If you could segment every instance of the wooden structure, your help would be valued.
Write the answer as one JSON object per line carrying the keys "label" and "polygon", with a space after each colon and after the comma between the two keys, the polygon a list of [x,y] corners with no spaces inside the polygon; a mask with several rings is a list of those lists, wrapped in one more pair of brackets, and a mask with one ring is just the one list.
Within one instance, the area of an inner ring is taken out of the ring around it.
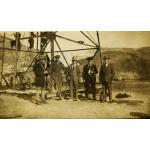
{"label": "wooden structure", "polygon": [[[50,31],[48,32],[37,32],[34,36],[34,37],[32,38],[37,39],[37,51],[27,50],[20,48],[19,50],[19,45],[18,47],[20,41],[25,40],[30,38],[30,36],[26,37],[22,37],[22,39],[19,35],[19,32],[14,33],[17,35],[15,36],[16,44],[15,49],[9,48],[5,48],[5,32],[4,34],[3,43],[3,47],[0,47],[0,51],[2,51],[1,76],[1,81],[0,85],[2,86],[3,73],[4,57],[4,51],[15,51],[16,55],[15,56],[14,73],[13,87],[15,90],[16,78],[17,68],[18,56],[19,52],[25,52],[36,53],[36,55],[33,59],[28,67],[24,73],[25,74],[26,74],[32,65],[35,59],[42,53],[51,53],[51,60],[55,59],[54,58],[54,53],[60,52],[65,61],[67,65],[69,65],[67,60],[64,54],[64,52],[82,51],[91,50],[96,50],[96,51],[93,56],[94,58],[98,51],[100,54],[101,65],[102,63],[102,58],[101,54],[100,39],[98,30],[96,33],[97,37],[97,42],[96,42],[84,32],[82,31],[79,32],[88,39],[91,44],[84,43],[83,41],[78,41],[62,36],[59,35],[58,31]],[[57,40],[58,38],[75,43],[86,46],[88,48],[76,49],[62,50]],[[45,52],[45,50],[47,46],[50,42],[51,47],[49,52]],[[54,46],[55,43],[59,50],[58,51],[54,51],[55,47]],[[40,43],[40,47],[39,49],[39,45]],[[40,41],[39,39],[40,37]]]}

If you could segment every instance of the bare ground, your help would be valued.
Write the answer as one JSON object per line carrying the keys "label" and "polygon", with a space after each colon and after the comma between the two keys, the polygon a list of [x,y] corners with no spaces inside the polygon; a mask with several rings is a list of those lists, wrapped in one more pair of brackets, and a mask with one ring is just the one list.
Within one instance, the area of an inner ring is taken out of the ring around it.
{"label": "bare ground", "polygon": [[113,97],[114,97],[119,93],[126,93],[130,95],[132,97],[122,98],[114,98],[114,102],[110,104],[106,102],[102,103],[101,104],[99,100],[99,96],[97,96],[97,101],[91,100],[87,100],[81,97],[81,101],[69,101],[65,99],[61,100],[55,100],[52,96],[52,98],[47,99],[48,104],[37,105],[32,102],[32,100],[33,94],[28,95],[24,94],[1,94],[0,97],[0,118],[26,118],[28,119],[35,118],[88,118],[92,119],[99,118],[150,118],[150,82],[141,81],[139,82],[115,82],[113,85]]}

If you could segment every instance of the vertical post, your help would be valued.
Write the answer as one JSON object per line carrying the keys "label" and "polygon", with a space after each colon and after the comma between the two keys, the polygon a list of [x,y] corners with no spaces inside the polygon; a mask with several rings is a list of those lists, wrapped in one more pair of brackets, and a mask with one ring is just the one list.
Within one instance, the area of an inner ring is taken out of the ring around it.
{"label": "vertical post", "polygon": [[[50,46],[51,56],[51,76],[53,76],[53,69],[54,55],[54,41],[55,35],[54,34],[56,33],[52,32],[51,33],[50,40],[50,44],[51,48]],[[53,78],[51,78],[51,84],[52,82],[51,86],[51,90],[54,91],[54,86],[55,80],[54,82]]]}
{"label": "vertical post", "polygon": [[39,41],[40,39],[40,45],[39,43],[40,47],[39,50],[41,53],[42,47],[41,43],[42,45],[41,39],[42,41],[42,32],[40,32],[40,36]]}
{"label": "vertical post", "polygon": [[51,44],[51,59],[53,62],[54,58],[54,37],[55,39],[54,34],[52,31],[51,36],[50,42]]}
{"label": "vertical post", "polygon": [[13,83],[13,89],[15,89],[16,85],[17,69],[18,56],[19,42],[19,37],[20,35],[19,34],[21,33],[17,32],[15,34],[16,46],[15,59],[14,70]]}
{"label": "vertical post", "polygon": [[3,43],[3,47],[2,56],[2,60],[1,67],[2,65],[1,70],[1,80],[0,85],[2,89],[2,84],[3,72],[4,59],[4,52],[5,40],[5,33],[4,31]]}
{"label": "vertical post", "polygon": [[100,60],[102,66],[102,56],[100,47],[101,47],[100,43],[99,32],[97,31],[98,44],[98,49],[100,53]]}
{"label": "vertical post", "polygon": [[38,50],[39,40],[38,35],[39,35],[37,31],[37,52]]}

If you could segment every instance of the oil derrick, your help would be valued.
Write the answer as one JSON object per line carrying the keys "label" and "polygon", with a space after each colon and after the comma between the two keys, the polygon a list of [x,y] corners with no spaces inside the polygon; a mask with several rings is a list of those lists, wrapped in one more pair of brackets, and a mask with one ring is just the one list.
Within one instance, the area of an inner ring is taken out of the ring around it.
{"label": "oil derrick", "polygon": [[[47,32],[36,32],[38,33],[33,32],[29,32],[29,36],[25,37],[21,37],[21,35],[18,31],[14,34],[15,40],[13,40],[11,47],[12,48],[5,48],[4,44],[3,47],[0,47],[0,50],[5,51],[3,50],[9,51],[13,51],[15,52],[15,56],[14,73],[13,79],[16,79],[17,70],[18,56],[20,52],[25,52],[34,53],[36,54],[28,66],[28,68],[22,73],[26,74],[34,62],[42,52],[42,54],[48,54],[48,52],[51,56],[51,60],[53,63],[54,57],[54,53],[58,53],[57,52],[61,53],[68,67],[68,61],[64,54],[64,53],[68,52],[83,51],[92,50],[96,50],[96,51],[93,56],[94,57],[99,51],[100,55],[99,55],[102,65],[102,60],[100,43],[99,34],[97,30],[97,41],[94,40],[90,34],[88,35],[87,36],[87,31],[80,31],[81,33],[90,43],[87,43],[81,39],[76,40],[66,37],[59,35],[58,31],[51,31]],[[62,49],[58,40],[59,39],[63,39],[63,40],[78,44],[83,46],[87,46],[84,48],[66,49]],[[27,50],[21,47],[21,41],[26,39],[29,45],[29,46]],[[35,40],[37,40],[36,44],[37,50],[37,51],[31,50],[34,48]],[[46,47],[47,49],[48,44],[50,44],[50,47],[49,51],[45,51]],[[54,46],[55,44],[58,49],[57,51],[54,51]],[[13,82],[14,84],[16,83],[14,82]],[[4,38],[5,40],[5,37]],[[3,64],[2,65],[3,67]]]}

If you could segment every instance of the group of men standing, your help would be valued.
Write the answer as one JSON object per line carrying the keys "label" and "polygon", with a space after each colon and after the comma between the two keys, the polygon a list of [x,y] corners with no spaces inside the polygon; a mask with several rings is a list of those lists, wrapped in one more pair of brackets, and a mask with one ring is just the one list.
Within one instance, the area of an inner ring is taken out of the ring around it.
{"label": "group of men standing", "polygon": [[[51,90],[54,86],[57,92],[56,95],[59,99],[62,99],[63,76],[63,72],[66,76],[67,82],[69,83],[70,93],[70,100],[73,100],[80,101],[78,95],[79,84],[79,80],[82,76],[84,84],[85,92],[85,98],[88,99],[88,95],[91,94],[93,95],[93,99],[96,100],[96,74],[98,74],[98,72],[97,68],[95,64],[93,64],[93,58],[91,57],[87,58],[87,63],[83,68],[82,75],[81,72],[81,68],[79,63],[76,57],[72,57],[72,63],[67,67],[65,67],[63,63],[60,60],[60,56],[58,55],[55,56],[55,60],[51,61],[50,60],[47,55],[45,58],[44,54],[41,54],[35,62],[33,66],[33,70],[35,74],[36,95],[36,104],[40,104],[41,102],[45,103],[45,92],[44,92],[47,86],[51,87]],[[110,58],[105,56],[103,59],[103,63],[100,68],[99,75],[99,80],[102,85],[102,93],[100,97],[100,101],[106,101],[106,97],[108,96],[109,97],[109,101],[111,104],[112,100],[112,88],[111,84],[114,77],[114,70],[112,64],[108,63]]]}

